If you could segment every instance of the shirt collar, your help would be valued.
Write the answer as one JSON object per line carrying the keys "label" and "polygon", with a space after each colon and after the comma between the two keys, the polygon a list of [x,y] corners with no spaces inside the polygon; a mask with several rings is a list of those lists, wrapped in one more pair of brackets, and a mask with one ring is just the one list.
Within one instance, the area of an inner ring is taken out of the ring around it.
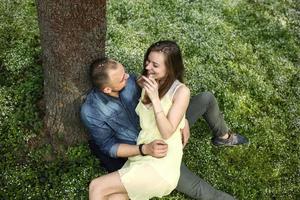
{"label": "shirt collar", "polygon": [[113,100],[119,100],[119,99],[118,97],[114,97],[106,94],[102,92],[97,88],[95,86],[94,91],[95,95],[96,93],[97,98],[101,99],[103,102],[104,103],[106,104],[112,101]]}

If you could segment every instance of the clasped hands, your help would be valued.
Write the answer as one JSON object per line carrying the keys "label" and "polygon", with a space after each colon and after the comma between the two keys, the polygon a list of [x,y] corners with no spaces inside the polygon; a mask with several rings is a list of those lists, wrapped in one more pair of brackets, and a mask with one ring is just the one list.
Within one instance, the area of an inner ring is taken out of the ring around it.
{"label": "clasped hands", "polygon": [[149,77],[149,78],[145,76],[140,76],[137,82],[140,87],[144,88],[146,93],[151,101],[152,102],[156,100],[159,100],[158,86],[159,86],[156,80],[150,76]]}
{"label": "clasped hands", "polygon": [[153,157],[160,158],[165,157],[167,154],[168,148],[168,144],[162,140],[155,140],[150,143],[143,145],[143,152],[147,155],[149,155]]}

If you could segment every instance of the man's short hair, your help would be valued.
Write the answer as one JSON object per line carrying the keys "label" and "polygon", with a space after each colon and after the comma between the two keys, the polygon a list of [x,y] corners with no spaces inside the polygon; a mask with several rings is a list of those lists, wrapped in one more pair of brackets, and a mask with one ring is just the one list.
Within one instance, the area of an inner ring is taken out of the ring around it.
{"label": "man's short hair", "polygon": [[109,82],[109,77],[107,71],[110,69],[116,69],[118,63],[115,61],[111,59],[107,58],[103,58],[99,59],[96,59],[91,65],[90,70],[90,74],[93,85],[98,88],[102,88],[103,86]]}

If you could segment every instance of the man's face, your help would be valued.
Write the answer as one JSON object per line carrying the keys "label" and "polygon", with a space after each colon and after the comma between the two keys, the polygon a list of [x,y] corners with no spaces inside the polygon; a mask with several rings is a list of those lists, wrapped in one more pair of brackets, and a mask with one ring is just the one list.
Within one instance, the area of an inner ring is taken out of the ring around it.
{"label": "man's face", "polygon": [[111,69],[106,73],[108,73],[109,81],[107,85],[111,90],[112,94],[110,95],[114,96],[113,94],[119,92],[126,86],[127,82],[127,80],[129,76],[125,71],[125,69],[123,65],[119,63],[117,63],[117,68],[115,69]]}

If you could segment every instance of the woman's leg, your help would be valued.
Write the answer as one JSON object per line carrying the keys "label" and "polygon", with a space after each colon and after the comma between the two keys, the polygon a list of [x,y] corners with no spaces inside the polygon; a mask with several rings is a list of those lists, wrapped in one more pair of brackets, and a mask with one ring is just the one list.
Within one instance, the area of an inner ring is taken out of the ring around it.
{"label": "woman's leg", "polygon": [[127,194],[128,193],[117,193],[119,194],[114,194],[109,196],[108,199],[111,200],[128,200],[129,198]]}
{"label": "woman's leg", "polygon": [[[115,194],[121,195],[123,194],[127,194],[126,190],[122,183],[118,172],[114,172],[109,174],[96,178],[92,180],[89,186],[89,200],[103,200],[110,199],[109,196]],[[114,198],[114,196],[111,197]]]}

